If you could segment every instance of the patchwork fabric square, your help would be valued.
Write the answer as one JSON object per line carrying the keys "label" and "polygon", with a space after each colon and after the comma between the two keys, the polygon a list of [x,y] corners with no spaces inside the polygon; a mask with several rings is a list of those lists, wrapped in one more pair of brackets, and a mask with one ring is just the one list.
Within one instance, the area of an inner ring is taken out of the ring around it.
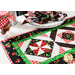
{"label": "patchwork fabric square", "polygon": [[[58,35],[57,40],[59,36],[59,39],[61,39],[61,41],[65,41],[67,43],[73,42],[75,39],[75,31],[70,30],[58,30],[58,31],[57,37]],[[59,34],[60,31],[62,32],[60,33]]]}
{"label": "patchwork fabric square", "polygon": [[63,33],[62,36],[63,39],[72,40],[74,40],[74,34],[72,33]]}
{"label": "patchwork fabric square", "polygon": [[[7,56],[11,63],[12,64],[69,64],[75,62],[75,30],[74,32],[75,28],[74,26],[75,24],[74,17],[70,19],[72,20],[68,22],[68,20],[66,23],[66,21],[61,25],[57,27],[53,28],[48,28],[36,29],[32,31],[19,35],[15,37],[9,38],[11,39],[6,39],[0,42],[0,43],[4,50]],[[70,62],[66,62],[64,59],[64,55],[66,54],[69,53],[73,56],[73,60]]]}
{"label": "patchwork fabric square", "polygon": [[[48,59],[51,55],[53,46],[53,42],[51,41],[40,40],[36,39],[32,39],[31,42],[30,42],[28,47],[26,51],[25,50],[26,54],[38,56],[43,57],[47,57]],[[35,40],[36,42],[34,42]],[[39,42],[37,42],[37,41],[38,41]]]}

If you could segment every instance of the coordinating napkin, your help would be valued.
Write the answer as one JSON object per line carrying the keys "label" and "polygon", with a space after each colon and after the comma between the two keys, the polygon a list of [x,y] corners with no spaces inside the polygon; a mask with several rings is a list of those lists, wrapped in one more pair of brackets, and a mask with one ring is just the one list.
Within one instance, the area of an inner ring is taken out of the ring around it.
{"label": "coordinating napkin", "polygon": [[66,16],[67,18],[67,14],[63,13],[59,11],[28,11],[27,15],[24,15],[25,17],[26,18],[22,24],[28,23],[32,21],[36,23],[41,24],[41,25],[44,24],[57,21],[62,21]]}

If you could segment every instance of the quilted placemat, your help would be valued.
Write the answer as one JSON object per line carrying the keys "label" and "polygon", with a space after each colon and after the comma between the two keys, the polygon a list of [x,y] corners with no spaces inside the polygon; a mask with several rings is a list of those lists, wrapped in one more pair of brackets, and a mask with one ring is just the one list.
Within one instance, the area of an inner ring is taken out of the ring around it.
{"label": "quilted placemat", "polygon": [[[71,17],[71,18],[66,19],[64,23],[61,25],[57,27],[53,28],[46,28],[36,29],[32,31],[25,33],[22,34],[8,39],[6,39],[0,42],[0,43],[4,50],[7,56],[11,63],[12,64],[69,64],[75,62],[75,47],[74,49],[75,45],[75,17]],[[69,53],[73,55],[73,61],[69,63],[65,62],[63,58],[66,53]]]}

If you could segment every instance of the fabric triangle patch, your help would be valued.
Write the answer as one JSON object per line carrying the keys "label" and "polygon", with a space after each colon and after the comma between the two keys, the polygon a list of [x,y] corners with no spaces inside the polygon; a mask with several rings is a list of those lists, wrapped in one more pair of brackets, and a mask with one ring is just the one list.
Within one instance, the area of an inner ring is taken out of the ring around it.
{"label": "fabric triangle patch", "polygon": [[40,41],[38,42],[35,43],[40,47],[42,43],[42,41]]}
{"label": "fabric triangle patch", "polygon": [[75,27],[75,23],[74,23],[70,25],[73,25],[71,26]]}
{"label": "fabric triangle patch", "polygon": [[38,49],[38,47],[30,46],[29,47],[32,51],[36,49]]}
{"label": "fabric triangle patch", "polygon": [[36,43],[32,43],[34,44],[28,45],[30,46],[39,47]]}
{"label": "fabric triangle patch", "polygon": [[48,35],[44,34],[40,35],[40,36],[44,37],[48,37]]}
{"label": "fabric triangle patch", "polygon": [[39,55],[44,53],[44,52],[40,47],[38,54]]}
{"label": "fabric triangle patch", "polygon": [[22,42],[17,44],[19,47],[20,49],[22,45],[23,45],[24,41]]}
{"label": "fabric triangle patch", "polygon": [[59,53],[60,54],[64,52],[66,51],[61,47],[60,46]]}
{"label": "fabric triangle patch", "polygon": [[26,54],[31,55],[35,55],[31,49],[30,48],[29,46],[25,52]]}
{"label": "fabric triangle patch", "polygon": [[60,33],[56,35],[59,37],[62,38],[62,33]]}
{"label": "fabric triangle patch", "polygon": [[36,56],[37,55],[39,51],[39,47],[38,49],[33,50],[33,52]]}
{"label": "fabric triangle patch", "polygon": [[41,46],[41,47],[46,45],[46,43],[43,39]]}

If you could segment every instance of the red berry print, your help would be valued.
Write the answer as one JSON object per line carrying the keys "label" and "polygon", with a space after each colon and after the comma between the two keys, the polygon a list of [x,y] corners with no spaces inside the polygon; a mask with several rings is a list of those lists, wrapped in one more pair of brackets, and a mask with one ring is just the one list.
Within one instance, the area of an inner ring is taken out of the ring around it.
{"label": "red berry print", "polygon": [[26,36],[22,36],[25,38],[26,38]]}
{"label": "red berry print", "polygon": [[15,38],[14,36],[13,39]]}
{"label": "red berry print", "polygon": [[8,39],[5,39],[5,41],[8,41]]}
{"label": "red berry print", "polygon": [[60,59],[57,59],[57,61],[60,61]]}
{"label": "red berry print", "polygon": [[40,23],[42,24],[42,20]]}
{"label": "red berry print", "polygon": [[4,46],[7,47],[7,45]]}
{"label": "red berry print", "polygon": [[43,55],[42,56],[43,58]]}
{"label": "red berry print", "polygon": [[51,49],[50,49],[51,51],[53,50]]}
{"label": "red berry print", "polygon": [[46,22],[49,20],[45,19]]}
{"label": "red berry print", "polygon": [[15,48],[12,49],[15,50]]}
{"label": "red berry print", "polygon": [[56,61],[53,62],[56,64]]}
{"label": "red berry print", "polygon": [[15,63],[18,63],[16,60]]}
{"label": "red berry print", "polygon": [[64,59],[63,60],[64,62]]}
{"label": "red berry print", "polygon": [[20,59],[17,59],[17,61],[20,61]]}
{"label": "red berry print", "polygon": [[29,54],[28,52],[27,54]]}
{"label": "red berry print", "polygon": [[7,46],[8,49],[10,46]]}
{"label": "red berry print", "polygon": [[14,53],[12,53],[12,55],[17,55]]}
{"label": "red berry print", "polygon": [[38,33],[40,33],[39,31]]}
{"label": "red berry print", "polygon": [[4,46],[8,48],[11,46],[10,43],[8,43]]}
{"label": "red berry print", "polygon": [[31,36],[31,33],[29,33],[29,36]]}

